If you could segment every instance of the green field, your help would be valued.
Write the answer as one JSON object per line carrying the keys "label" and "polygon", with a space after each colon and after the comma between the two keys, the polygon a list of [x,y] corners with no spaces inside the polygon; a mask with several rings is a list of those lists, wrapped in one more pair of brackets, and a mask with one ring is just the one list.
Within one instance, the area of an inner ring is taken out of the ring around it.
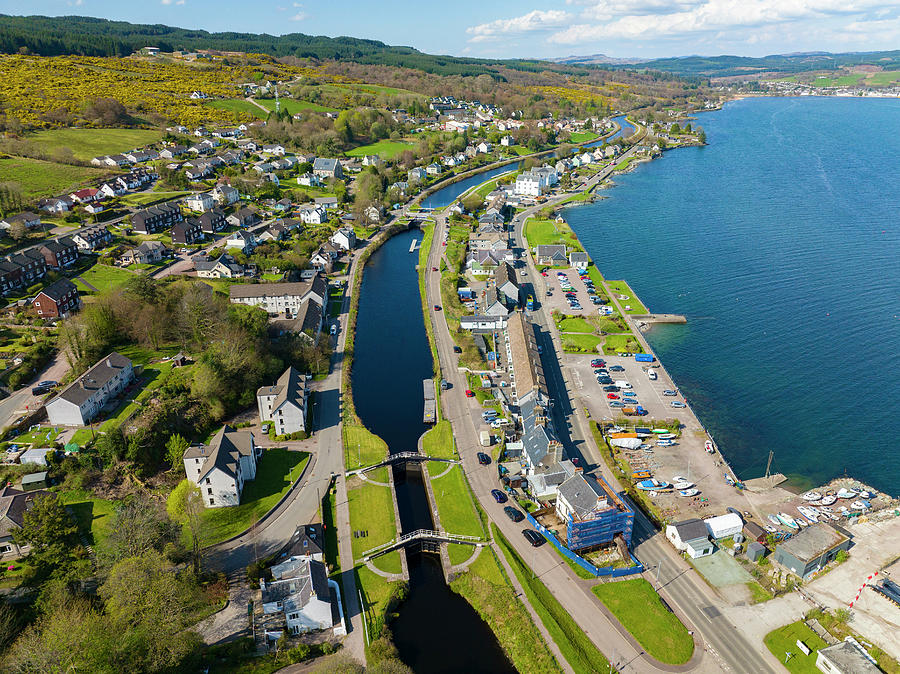
{"label": "green field", "polygon": [[[446,531],[460,535],[482,537],[484,533],[480,522],[474,509],[460,466],[444,464],[429,464],[429,471],[431,475],[431,483],[435,498],[442,527]],[[436,467],[440,472],[431,472],[432,466]],[[449,467],[448,472],[442,472]],[[435,478],[436,474],[441,476]]]}
{"label": "green field", "polygon": [[208,546],[228,539],[246,530],[272,509],[300,476],[309,459],[309,454],[278,448],[265,449],[259,461],[255,479],[245,482],[239,506],[205,509],[202,514],[202,522],[201,545]]}
{"label": "green field", "polygon": [[541,245],[564,244],[578,251],[584,250],[575,234],[567,223],[554,220],[546,220],[531,218],[527,222],[525,228],[525,237],[530,248]]}
{"label": "green field", "polygon": [[88,181],[110,173],[109,169],[76,166],[22,157],[0,157],[0,174],[3,182],[12,182],[20,185],[24,198],[29,199],[68,193]]}
{"label": "green field", "polygon": [[860,80],[866,76],[861,73],[856,74],[845,75],[834,78],[830,77],[817,77],[812,83],[813,86],[818,87],[834,87],[853,86],[859,84]]}
{"label": "green field", "polygon": [[159,141],[163,135],[159,130],[141,129],[94,128],[90,129],[67,128],[59,129],[41,130],[28,135],[26,139],[50,152],[60,147],[67,147],[71,149],[75,157],[82,160],[89,160],[93,157],[123,153]]}
{"label": "green field", "polygon": [[423,445],[424,453],[428,456],[443,458],[457,458],[451,424],[448,420],[441,420],[436,425],[424,434],[423,441]]}
{"label": "green field", "polygon": [[620,352],[637,353],[641,351],[641,345],[633,335],[629,334],[617,335],[606,335],[603,349],[605,355],[614,355]]}
{"label": "green field", "polygon": [[377,155],[385,160],[392,159],[405,150],[412,149],[413,145],[401,141],[383,140],[377,142],[355,148],[344,153],[350,157],[363,157],[367,155]]}
{"label": "green field", "polygon": [[866,84],[877,86],[883,86],[891,84],[900,80],[900,71],[882,71],[884,72],[875,73],[869,76],[866,81]]}
{"label": "green field", "polygon": [[[820,670],[816,666],[817,651],[826,646],[825,642],[800,620],[772,631],[764,638],[764,642],[768,649],[784,666],[789,671],[796,674],[818,674]],[[798,639],[802,641],[811,651],[810,655],[804,655],[796,645]],[[792,654],[785,663],[787,652]]]}
{"label": "green field", "polygon": [[[337,109],[324,106],[311,102],[282,98],[278,100],[280,109],[286,111],[292,115],[302,112],[308,111],[321,112],[333,112]],[[274,111],[276,102],[274,99],[254,99],[258,103],[270,111]]]}
{"label": "green field", "polygon": [[[608,289],[615,294],[616,298],[624,311],[628,314],[645,314],[649,313],[646,307],[640,301],[634,292],[625,281],[606,281]],[[630,306],[630,309],[625,309],[626,305]]]}
{"label": "green field", "polygon": [[238,115],[244,114],[256,118],[261,119],[267,116],[259,107],[248,101],[241,99],[219,99],[205,102],[205,105],[216,109],[229,111]]}
{"label": "green field", "polygon": [[665,607],[653,587],[642,577],[618,582],[600,584],[593,587],[592,591],[607,607],[653,658],[667,664],[682,664],[688,662],[693,654],[694,646],[693,639],[676,615]]}
{"label": "green field", "polygon": [[95,294],[93,290],[82,282],[81,279],[101,292],[116,288],[127,282],[136,275],[124,269],[101,264],[96,264],[85,272],[80,275],[75,282],[81,292],[86,293]]}
{"label": "green field", "polygon": [[570,133],[570,142],[580,144],[589,142],[594,140],[598,138],[598,134],[591,131],[583,131],[577,132]]}

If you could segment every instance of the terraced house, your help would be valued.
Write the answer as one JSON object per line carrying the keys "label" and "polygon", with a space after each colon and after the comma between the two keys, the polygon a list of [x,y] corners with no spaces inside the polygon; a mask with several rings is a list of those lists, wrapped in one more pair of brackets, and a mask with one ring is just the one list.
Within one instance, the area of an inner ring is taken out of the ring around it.
{"label": "terraced house", "polygon": [[45,275],[47,270],[47,264],[42,254],[36,250],[31,249],[10,256],[0,261],[0,294],[6,295],[18,289],[29,287]]}
{"label": "terraced house", "polygon": [[84,229],[75,234],[71,238],[81,251],[92,251],[103,248],[108,245],[113,241],[113,235],[105,226],[99,225],[98,226],[90,227]]}
{"label": "terraced house", "polygon": [[134,370],[131,360],[116,352],[112,352],[93,366],[47,403],[45,407],[51,425],[76,426],[83,426],[93,419],[102,408],[120,393],[134,378]]}
{"label": "terraced house", "polygon": [[38,249],[43,256],[48,265],[56,269],[67,267],[76,262],[79,256],[79,251],[78,246],[72,238],[66,237],[47,241]]}
{"label": "terraced house", "polygon": [[132,217],[132,226],[135,232],[142,234],[154,234],[169,228],[176,223],[183,221],[183,216],[180,209],[177,206],[170,203],[165,203],[145,209],[136,213]]}

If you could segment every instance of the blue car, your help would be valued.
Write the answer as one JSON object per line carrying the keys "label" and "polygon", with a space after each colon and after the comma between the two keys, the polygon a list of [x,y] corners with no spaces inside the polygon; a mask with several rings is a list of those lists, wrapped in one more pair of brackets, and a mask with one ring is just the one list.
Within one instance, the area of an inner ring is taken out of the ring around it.
{"label": "blue car", "polygon": [[491,490],[491,494],[497,503],[503,503],[507,502],[508,498],[504,492],[498,489]]}

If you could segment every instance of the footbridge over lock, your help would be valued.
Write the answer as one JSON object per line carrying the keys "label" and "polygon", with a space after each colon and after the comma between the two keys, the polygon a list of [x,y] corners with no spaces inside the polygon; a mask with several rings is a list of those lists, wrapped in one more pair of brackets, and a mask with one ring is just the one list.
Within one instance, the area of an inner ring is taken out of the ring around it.
{"label": "footbridge over lock", "polygon": [[423,462],[427,461],[440,462],[451,464],[459,464],[459,460],[435,457],[429,456],[419,452],[401,452],[388,455],[384,461],[373,465],[345,472],[347,477],[367,472],[384,466],[395,465],[412,462]]}
{"label": "footbridge over lock", "polygon": [[421,529],[402,535],[398,538],[363,552],[363,561],[367,562],[374,558],[403,547],[416,543],[452,543],[475,546],[487,544],[479,537],[452,534],[442,531]]}

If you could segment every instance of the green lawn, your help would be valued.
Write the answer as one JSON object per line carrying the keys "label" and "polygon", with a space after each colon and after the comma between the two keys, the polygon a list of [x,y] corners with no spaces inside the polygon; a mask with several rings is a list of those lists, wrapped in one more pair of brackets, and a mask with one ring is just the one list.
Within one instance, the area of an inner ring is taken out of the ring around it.
{"label": "green lawn", "polygon": [[259,107],[248,101],[241,99],[223,99],[219,100],[205,101],[204,105],[217,109],[231,112],[237,115],[245,114],[255,118],[262,119],[267,116]]}
{"label": "green lawn", "polygon": [[89,543],[95,545],[101,542],[109,532],[116,503],[115,501],[98,498],[85,491],[62,491],[57,494],[61,503],[67,506],[77,520],[79,528],[82,532],[86,533]]}
{"label": "green lawn", "polygon": [[[471,498],[461,470],[460,466],[452,466],[449,471],[438,478],[432,478],[431,483],[442,527],[445,531],[461,535],[480,537],[484,535],[483,529],[472,504]],[[461,547],[451,544],[451,547]]]}
{"label": "green lawn", "polygon": [[149,193],[140,193],[125,195],[119,198],[119,202],[125,205],[136,207],[141,207],[160,202],[180,198],[190,194],[190,192],[182,191],[174,191],[158,192],[154,191]]}
{"label": "green lawn", "polygon": [[411,149],[415,146],[401,141],[381,140],[374,143],[358,147],[348,151],[345,154],[350,157],[362,157],[368,155],[377,155],[385,160],[392,159],[407,149]]}
{"label": "green lawn", "polygon": [[63,128],[38,131],[27,135],[27,139],[49,152],[61,147],[69,147],[77,159],[89,160],[94,157],[122,153],[159,141],[163,135],[160,131],[151,129],[87,128]]}
{"label": "green lawn", "polygon": [[881,71],[883,72],[875,73],[869,76],[866,82],[868,84],[878,86],[883,86],[891,84],[900,80],[900,71]]}
{"label": "green lawn", "polygon": [[354,424],[348,421],[343,424],[343,436],[345,452],[345,469],[350,470],[379,463],[386,458],[388,451],[387,444],[378,436],[374,434],[362,425]]}
{"label": "green lawn", "polygon": [[603,338],[592,334],[568,334],[564,333],[560,335],[563,350],[567,352],[584,353],[597,353],[597,348],[603,340]]}
{"label": "green lawn", "polygon": [[481,551],[478,557],[468,568],[467,572],[460,575],[450,583],[451,589],[465,598],[488,624],[517,671],[532,674],[548,674],[560,672],[560,668],[522,603],[517,598],[492,549],[486,548]]}
{"label": "green lawn", "polygon": [[255,480],[245,482],[240,505],[235,506],[205,509],[202,514],[203,523],[201,545],[208,546],[228,539],[244,531],[271,510],[300,476],[309,459],[309,454],[278,448],[265,449],[259,461]]}
{"label": "green lawn", "polygon": [[105,169],[70,165],[21,157],[1,157],[0,162],[0,174],[3,182],[13,182],[20,186],[25,200],[65,193],[73,190],[88,181],[109,174],[111,170]]}
{"label": "green lawn", "polygon": [[568,317],[558,321],[557,320],[558,329],[562,332],[592,333],[594,330],[594,326],[588,321],[583,318],[577,317]]}
{"label": "green lawn", "polygon": [[[352,547],[354,560],[361,560],[365,551],[395,539],[398,535],[394,516],[393,499],[390,487],[363,482],[357,478],[351,478],[351,482],[348,486],[348,500],[350,512],[350,526],[352,531],[365,531],[368,535],[352,538]],[[376,560],[378,567],[397,574],[401,572],[399,553],[390,553]]]}
{"label": "green lawn", "polygon": [[442,420],[424,434],[423,441],[423,447],[424,453],[428,456],[443,458],[457,458],[451,423],[446,420]]}
{"label": "green lawn", "polygon": [[580,144],[589,142],[594,140],[598,138],[598,134],[591,131],[583,131],[577,132],[570,133],[570,142]]}
{"label": "green lawn", "polygon": [[[610,291],[614,293],[619,303],[627,314],[646,314],[650,312],[647,309],[637,297],[634,292],[625,281],[607,281],[606,283]],[[630,306],[630,309],[625,309],[626,304]],[[625,299],[621,299],[624,295]]]}
{"label": "green lawn", "polygon": [[594,593],[653,658],[668,664],[682,664],[690,661],[694,648],[693,639],[676,615],[665,607],[653,587],[642,577],[623,581],[599,584],[591,588]]}
{"label": "green lawn", "polygon": [[80,447],[84,447],[91,443],[96,435],[96,431],[94,431],[89,427],[85,427],[77,430],[69,441],[69,443],[75,443]]}
{"label": "green lawn", "polygon": [[611,664],[578,625],[562,605],[512,548],[496,527],[492,526],[494,537],[526,593],[532,606],[569,664],[577,674],[587,673],[608,672]]}
{"label": "green lawn", "polygon": [[630,334],[624,335],[609,335],[605,337],[604,350],[604,354],[609,355],[614,355],[619,352],[638,353],[641,351],[641,345],[634,336]]}
{"label": "green lawn", "polygon": [[563,244],[578,251],[584,251],[577,237],[567,223],[540,219],[530,218],[527,222],[525,228],[525,235],[530,249],[538,245]]}
{"label": "green lawn", "polygon": [[86,271],[82,273],[78,279],[74,279],[76,284],[82,293],[94,294],[95,291],[80,281],[83,280],[101,292],[104,292],[118,287],[124,284],[134,277],[134,273],[118,267],[114,267],[98,263]]}
{"label": "green lawn", "polygon": [[385,622],[385,612],[394,589],[397,583],[390,583],[383,577],[373,572],[364,565],[355,567],[357,587],[362,597],[364,616],[366,624],[364,631],[367,635],[370,642],[380,635]]}
{"label": "green lawn", "polygon": [[16,444],[33,444],[39,447],[51,447],[59,434],[60,430],[57,428],[45,426],[15,437]]}
{"label": "green lawn", "polygon": [[[776,629],[765,636],[764,642],[769,651],[781,662],[788,671],[797,674],[819,674],[819,670],[816,666],[817,651],[827,645],[823,640],[801,621],[799,621]],[[809,655],[804,655],[796,645],[798,638],[812,651]],[[793,654],[785,662],[788,653]]]}
{"label": "green lawn", "polygon": [[[306,111],[323,112],[334,112],[336,109],[310,102],[291,99],[281,98],[279,101],[281,110],[287,111],[291,115]],[[275,99],[254,99],[261,105],[271,111],[275,111]]]}

